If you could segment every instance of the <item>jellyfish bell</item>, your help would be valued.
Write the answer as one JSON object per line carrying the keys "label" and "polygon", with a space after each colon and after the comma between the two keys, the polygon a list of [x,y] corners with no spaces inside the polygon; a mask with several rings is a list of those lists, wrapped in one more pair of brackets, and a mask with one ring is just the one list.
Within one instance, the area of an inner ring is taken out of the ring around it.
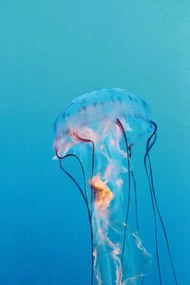
{"label": "jellyfish bell", "polygon": [[[160,285],[162,285],[162,280],[158,248],[157,219],[159,219],[165,238],[176,285],[177,281],[164,224],[159,210],[154,189],[149,151],[154,144],[156,137],[157,125],[152,121],[149,107],[142,99],[122,89],[116,88],[107,89],[106,88],[82,95],[70,103],[58,117],[55,123],[55,134],[54,147],[56,155],[60,162],[61,168],[73,181],[79,189],[86,205],[89,221],[91,233],[92,263],[92,275],[91,284],[93,284],[93,272],[99,285],[123,285],[138,284],[139,280],[144,281],[144,277],[148,274],[152,263],[152,259],[151,255],[144,245],[140,237],[136,183],[132,161],[133,146],[143,137],[147,138],[147,142],[144,159],[145,169],[148,177],[154,220],[156,256],[158,272],[158,280]],[[77,181],[62,165],[62,161],[70,155],[77,160],[82,170],[84,181],[82,188]],[[134,208],[134,223],[129,218],[131,208]]]}
{"label": "jellyfish bell", "polygon": [[121,135],[115,123],[118,118],[123,124],[124,129],[131,132],[131,139],[136,140],[144,134],[151,132],[152,126],[149,122],[150,118],[150,111],[148,106],[145,102],[134,95],[128,93],[124,90],[117,88],[113,89],[103,89],[85,94],[79,97],[70,103],[60,115],[55,124],[56,136],[66,140],[73,137],[68,135],[76,132],[83,133],[89,139],[100,141],[104,139],[104,137],[109,136],[110,133],[115,131]]}

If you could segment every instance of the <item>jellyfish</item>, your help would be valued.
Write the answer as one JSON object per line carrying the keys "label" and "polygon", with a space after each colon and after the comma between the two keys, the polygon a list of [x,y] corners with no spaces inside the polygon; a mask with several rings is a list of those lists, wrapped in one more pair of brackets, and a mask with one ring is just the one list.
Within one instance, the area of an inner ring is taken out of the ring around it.
{"label": "jellyfish", "polygon": [[[86,208],[90,227],[91,243],[91,285],[93,285],[95,278],[98,285],[129,285],[146,284],[146,277],[151,270],[153,257],[145,245],[141,237],[141,229],[139,223],[138,206],[140,202],[146,203],[146,196],[143,201],[138,201],[138,191],[133,160],[136,145],[144,138],[145,144],[144,165],[148,183],[152,211],[157,275],[157,280],[154,284],[164,285],[160,263],[158,223],[160,225],[166,246],[173,277],[173,284],[178,285],[167,234],[157,201],[153,178],[152,167],[149,153],[157,139],[157,125],[151,118],[150,109],[144,100],[119,88],[107,88],[87,93],[75,99],[64,109],[55,122],[55,137],[54,142],[55,156],[58,160],[61,168],[72,180],[79,189]],[[81,170],[83,185],[63,166],[63,161],[69,157],[76,160]]]}

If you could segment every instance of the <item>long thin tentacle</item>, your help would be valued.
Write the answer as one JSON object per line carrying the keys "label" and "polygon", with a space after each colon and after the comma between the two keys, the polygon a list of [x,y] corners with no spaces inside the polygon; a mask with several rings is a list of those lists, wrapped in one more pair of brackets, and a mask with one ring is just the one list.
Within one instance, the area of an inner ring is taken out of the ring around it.
{"label": "long thin tentacle", "polygon": [[[83,165],[80,159],[77,155],[73,154],[68,154],[63,157],[58,156],[58,154],[56,154],[59,159],[59,164],[62,171],[72,180],[79,190],[82,196],[86,206],[88,215],[88,218],[90,226],[91,245],[91,285],[93,285],[94,275],[93,258],[93,236],[92,221],[92,217],[88,203],[86,189],[86,179]],[[67,157],[72,157],[76,158],[80,165],[82,170],[84,182],[84,192],[82,189],[79,184],[73,176],[67,171],[63,168],[62,163],[63,159],[69,158]]]}
{"label": "long thin tentacle", "polygon": [[[157,137],[156,133],[157,131],[157,125],[152,121],[149,122],[154,126],[154,130],[150,137],[148,138],[147,143],[146,151],[144,159],[145,168],[147,175],[151,194],[151,198],[153,206],[153,210],[155,214],[157,213],[164,235],[168,253],[172,270],[174,278],[175,284],[178,285],[177,277],[176,274],[169,244],[169,242],[166,230],[161,213],[158,206],[155,190],[154,183],[152,168],[151,162],[150,158],[149,153],[155,142]],[[158,240],[157,233],[157,227],[155,224],[156,229],[155,233],[156,237],[156,244],[157,258],[158,264],[159,278],[161,282],[161,272],[159,263],[158,244],[157,245]],[[156,216],[155,219],[156,221]]]}
{"label": "long thin tentacle", "polygon": [[153,210],[154,226],[155,243],[156,251],[156,256],[158,271],[159,280],[159,284],[162,285],[161,269],[160,266],[160,260],[158,246],[158,233],[157,224],[156,213],[154,201],[153,196],[152,190],[151,183],[147,166],[147,157],[146,154],[144,160],[145,170],[147,175],[149,186],[151,198],[152,210]]}
{"label": "long thin tentacle", "polygon": [[128,200],[127,204],[126,215],[124,231],[123,244],[122,248],[121,265],[120,277],[119,284],[122,284],[122,273],[123,267],[124,255],[124,251],[126,243],[126,232],[128,221],[129,211],[130,207],[131,189],[131,177],[130,162],[130,158],[128,144],[127,137],[123,126],[120,120],[118,119],[117,118],[116,123],[119,127],[123,135],[126,146],[127,151],[128,175]]}

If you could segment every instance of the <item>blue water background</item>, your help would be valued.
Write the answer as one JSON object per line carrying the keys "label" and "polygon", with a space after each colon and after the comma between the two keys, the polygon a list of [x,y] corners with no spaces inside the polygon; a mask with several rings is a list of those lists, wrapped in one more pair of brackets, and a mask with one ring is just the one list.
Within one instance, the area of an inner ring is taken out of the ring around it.
{"label": "blue water background", "polygon": [[28,1],[24,0],[10,1],[0,0],[0,7],[0,221],[0,285],[90,285],[90,239],[86,211],[80,195],[76,188],[60,170],[57,163],[52,160],[53,123],[58,114],[70,100],[87,91],[105,87],[120,87],[141,96],[150,104],[154,120],[158,123],[158,140],[151,154],[152,156],[157,196],[167,229],[174,261],[180,285],[190,285],[190,202],[189,167],[190,155],[189,146],[190,136],[189,132],[190,122],[189,116],[190,108],[190,2],[173,0],[148,1],[102,0],[90,1],[54,0]]}

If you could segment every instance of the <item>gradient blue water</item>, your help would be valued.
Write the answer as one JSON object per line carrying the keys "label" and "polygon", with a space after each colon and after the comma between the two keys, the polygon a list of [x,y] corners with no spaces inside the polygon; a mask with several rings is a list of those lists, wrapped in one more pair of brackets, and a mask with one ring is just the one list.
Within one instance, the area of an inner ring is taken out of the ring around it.
{"label": "gradient blue water", "polygon": [[51,160],[53,154],[52,145],[53,135],[52,126],[57,115],[70,100],[87,91],[105,87],[121,87],[144,98],[151,107],[154,119],[158,124],[158,140],[152,154],[157,194],[167,228],[180,285],[190,285],[189,261],[190,253],[190,208],[189,167],[190,153],[189,149],[190,63],[190,26],[189,17],[190,5],[189,1],[165,0],[155,1],[126,1],[122,0],[72,1],[47,0],[37,1],[7,1],[1,0],[0,6],[0,159],[0,285],[48,285],[77,284],[88,285],[90,278],[90,245],[88,224],[85,209],[78,191],[59,169],[57,164]]}

